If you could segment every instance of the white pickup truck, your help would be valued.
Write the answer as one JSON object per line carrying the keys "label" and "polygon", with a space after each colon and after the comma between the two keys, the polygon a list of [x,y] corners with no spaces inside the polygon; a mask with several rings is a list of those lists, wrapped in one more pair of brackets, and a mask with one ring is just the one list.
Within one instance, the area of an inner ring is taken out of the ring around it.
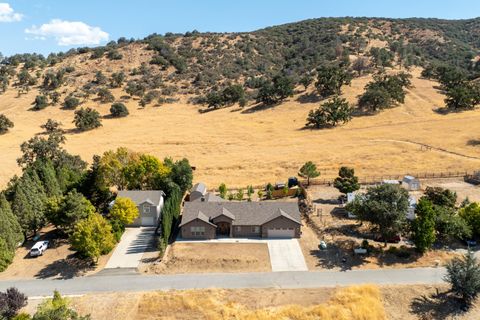
{"label": "white pickup truck", "polygon": [[50,241],[38,241],[40,242],[36,242],[34,246],[31,249],[29,254],[31,257],[35,257],[43,255],[44,251],[48,248],[49,242]]}

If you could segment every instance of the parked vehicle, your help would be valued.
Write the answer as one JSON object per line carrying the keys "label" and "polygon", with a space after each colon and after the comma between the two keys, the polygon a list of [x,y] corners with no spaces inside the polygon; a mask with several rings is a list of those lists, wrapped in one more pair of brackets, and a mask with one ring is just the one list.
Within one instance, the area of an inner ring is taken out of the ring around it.
{"label": "parked vehicle", "polygon": [[282,190],[285,186],[286,184],[282,182],[277,182],[274,187],[274,190]]}
{"label": "parked vehicle", "polygon": [[477,245],[477,241],[475,240],[470,239],[465,241],[468,247],[476,247]]}
{"label": "parked vehicle", "polygon": [[43,255],[44,251],[48,248],[49,242],[50,241],[39,241],[38,243],[37,241],[31,249],[29,254],[31,257],[35,257]]}
{"label": "parked vehicle", "polygon": [[298,186],[298,179],[295,177],[290,177],[288,180],[288,187],[291,188],[295,186]]}

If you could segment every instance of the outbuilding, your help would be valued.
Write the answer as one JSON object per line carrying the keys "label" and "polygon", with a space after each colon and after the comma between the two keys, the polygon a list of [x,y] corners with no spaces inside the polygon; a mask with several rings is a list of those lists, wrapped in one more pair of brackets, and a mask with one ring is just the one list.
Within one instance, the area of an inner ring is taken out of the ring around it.
{"label": "outbuilding", "polygon": [[117,197],[129,198],[136,204],[139,211],[139,217],[128,227],[152,227],[157,226],[161,219],[161,213],[163,208],[165,195],[163,191],[159,190],[122,190],[124,191],[119,191]]}
{"label": "outbuilding", "polygon": [[405,175],[402,181],[402,186],[406,189],[410,191],[416,191],[420,190],[421,185],[419,180],[416,178],[412,176],[408,175]]}

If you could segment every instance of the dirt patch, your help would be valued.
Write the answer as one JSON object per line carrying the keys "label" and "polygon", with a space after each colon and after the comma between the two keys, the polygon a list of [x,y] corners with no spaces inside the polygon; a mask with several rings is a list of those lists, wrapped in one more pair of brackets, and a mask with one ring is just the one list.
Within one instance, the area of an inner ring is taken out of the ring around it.
{"label": "dirt patch", "polygon": [[260,243],[174,243],[170,247],[164,259],[160,262],[155,262],[141,266],[140,271],[144,273],[168,274],[181,273],[197,273],[220,272],[267,272],[271,271],[270,261],[267,244]]}
{"label": "dirt patch", "polygon": [[47,227],[40,232],[41,236],[40,240],[50,240],[50,247],[46,250],[42,256],[31,258],[29,252],[34,243],[33,241],[28,241],[21,247],[16,250],[15,256],[13,262],[5,271],[0,273],[0,279],[44,279],[48,278],[53,279],[69,279],[74,277],[92,274],[97,272],[102,269],[108,260],[110,255],[100,257],[98,263],[94,265],[78,257],[75,251],[71,250],[67,240],[58,236],[58,235],[53,227]]}

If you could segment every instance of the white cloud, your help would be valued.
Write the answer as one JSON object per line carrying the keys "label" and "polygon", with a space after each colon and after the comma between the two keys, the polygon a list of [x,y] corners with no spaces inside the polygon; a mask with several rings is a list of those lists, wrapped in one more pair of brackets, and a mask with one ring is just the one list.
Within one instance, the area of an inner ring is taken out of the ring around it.
{"label": "white cloud", "polygon": [[0,3],[0,22],[12,22],[21,21],[23,17],[23,15],[19,13],[16,13],[12,7],[7,3]]}
{"label": "white cloud", "polygon": [[43,24],[40,27],[34,26],[25,30],[26,33],[36,36],[37,39],[45,39],[51,37],[55,39],[60,46],[83,45],[98,45],[103,41],[107,41],[109,38],[109,34],[103,31],[98,27],[92,27],[82,22],[66,21],[58,19],[53,19],[49,23]]}

